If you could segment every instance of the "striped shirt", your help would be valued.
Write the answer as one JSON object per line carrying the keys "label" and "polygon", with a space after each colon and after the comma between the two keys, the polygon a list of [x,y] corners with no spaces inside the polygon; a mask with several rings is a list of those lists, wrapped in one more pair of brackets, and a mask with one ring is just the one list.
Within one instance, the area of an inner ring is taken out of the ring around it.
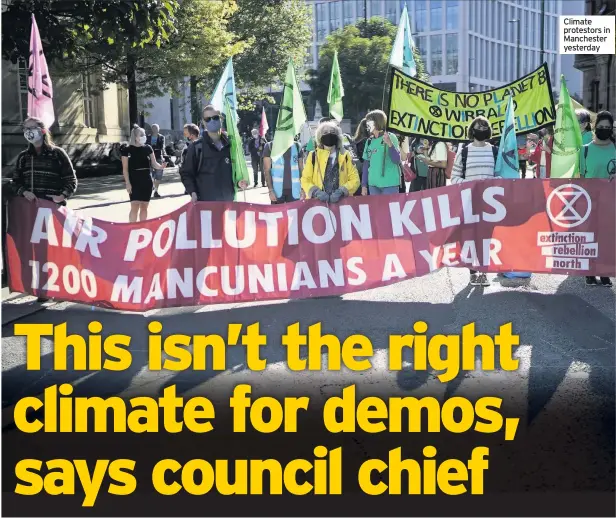
{"label": "striped shirt", "polygon": [[21,152],[17,158],[15,174],[12,180],[15,194],[20,197],[24,191],[30,191],[39,198],[49,200],[52,195],[62,195],[67,199],[74,193],[77,187],[77,177],[70,159],[64,150],[55,146],[50,147],[43,145],[40,155],[36,153],[31,144],[27,149]]}
{"label": "striped shirt", "polygon": [[462,150],[465,146],[460,146],[457,152],[451,175],[451,183],[454,184],[470,181],[490,179],[494,178],[495,174],[495,164],[492,145],[478,146],[472,144],[468,146],[465,178],[462,178]]}

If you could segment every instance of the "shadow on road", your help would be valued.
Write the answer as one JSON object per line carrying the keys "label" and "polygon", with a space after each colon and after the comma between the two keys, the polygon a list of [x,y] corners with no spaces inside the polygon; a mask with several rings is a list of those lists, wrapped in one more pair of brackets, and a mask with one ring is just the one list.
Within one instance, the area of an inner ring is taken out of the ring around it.
{"label": "shadow on road", "polygon": [[[370,339],[375,350],[386,349],[390,334],[412,334],[412,324],[420,319],[429,323],[428,335],[458,333],[466,323],[477,321],[476,332],[495,335],[503,323],[512,322],[513,332],[519,334],[521,344],[532,346],[528,384],[527,419],[532,422],[553,397],[572,365],[577,361],[588,365],[590,390],[605,403],[602,419],[613,450],[615,365],[614,356],[614,321],[598,309],[568,290],[583,281],[573,277],[565,280],[556,294],[545,295],[534,292],[512,291],[484,294],[482,289],[464,288],[450,304],[406,303],[333,299],[307,299],[283,303],[241,307],[195,314],[191,312],[155,315],[150,319],[138,314],[121,314],[105,311],[92,312],[82,306],[71,306],[63,311],[46,311],[33,316],[31,322],[59,324],[70,321],[68,332],[88,336],[87,323],[98,319],[103,325],[103,337],[117,333],[131,335],[132,368],[123,372],[53,371],[51,354],[42,356],[43,372],[27,371],[24,365],[3,372],[3,408],[12,405],[21,397],[41,394],[45,387],[63,382],[76,383],[74,396],[112,396],[129,388],[133,379],[147,365],[148,321],[157,320],[163,324],[163,336],[174,334],[218,334],[226,338],[228,324],[241,322],[245,327],[258,321],[269,342],[260,355],[270,364],[286,361],[286,348],[280,340],[289,326],[299,321],[302,331],[318,322],[322,322],[322,333],[336,335],[341,341],[353,334],[363,334]],[[219,371],[209,369],[205,371],[185,371],[172,375],[159,389],[176,383],[178,394],[185,394],[218,375]],[[397,374],[399,387],[407,392],[419,388],[436,373],[413,370],[412,366]],[[228,346],[226,350],[226,371],[237,372],[246,369],[245,346]],[[462,373],[446,385],[445,398],[454,395],[467,374]],[[614,306],[614,292],[597,287],[596,295]],[[4,328],[4,337],[12,336],[13,328]]]}

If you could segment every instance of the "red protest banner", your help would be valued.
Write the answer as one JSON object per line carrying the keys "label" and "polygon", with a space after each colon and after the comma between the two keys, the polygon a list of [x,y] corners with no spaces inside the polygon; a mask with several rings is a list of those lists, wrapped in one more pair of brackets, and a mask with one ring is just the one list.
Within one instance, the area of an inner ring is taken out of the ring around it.
{"label": "red protest banner", "polygon": [[541,273],[614,276],[616,272],[615,241],[616,182],[605,180],[495,180],[469,183],[404,195],[360,197],[329,206],[313,201],[271,206],[236,203],[207,203],[187,205],[162,218],[141,223],[117,224],[84,218],[72,211],[41,200],[36,205],[20,198],[11,202],[8,241],[9,275],[11,290],[124,310],[143,311],[156,308],[341,294],[378,287],[425,274],[445,266],[469,267],[485,272],[523,271]]}

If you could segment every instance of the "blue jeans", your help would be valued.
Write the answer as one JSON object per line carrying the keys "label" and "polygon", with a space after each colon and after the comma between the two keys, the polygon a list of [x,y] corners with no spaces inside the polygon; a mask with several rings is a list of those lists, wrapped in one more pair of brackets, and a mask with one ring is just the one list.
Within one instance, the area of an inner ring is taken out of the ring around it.
{"label": "blue jeans", "polygon": [[383,187],[381,188],[373,186],[369,186],[369,194],[372,195],[383,195],[398,194],[399,192],[399,186]]}

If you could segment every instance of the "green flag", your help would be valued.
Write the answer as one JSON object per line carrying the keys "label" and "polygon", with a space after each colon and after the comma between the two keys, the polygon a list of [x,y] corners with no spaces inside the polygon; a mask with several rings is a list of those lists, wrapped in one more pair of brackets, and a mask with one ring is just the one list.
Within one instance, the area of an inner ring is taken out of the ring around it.
{"label": "green flag", "polygon": [[224,100],[224,112],[227,132],[231,148],[231,158],[233,174],[233,179],[236,192],[239,190],[238,183],[244,179],[247,183],[249,179],[247,166],[242,147],[242,142],[237,129],[237,122],[235,118],[233,110],[226,97]]}
{"label": "green flag", "polygon": [[344,96],[344,91],[341,78],[338,60],[337,51],[335,51],[331,74],[329,89],[327,99],[329,106],[329,115],[339,121],[343,120],[343,104],[342,99]]}
{"label": "green flag", "polygon": [[564,75],[561,75],[561,87],[559,101],[556,110],[556,119],[551,166],[551,178],[574,178],[579,177],[579,154],[582,144],[582,137],[578,121],[575,112],[574,107],[565,83]]}
{"label": "green flag", "polygon": [[293,144],[295,135],[300,133],[301,128],[307,119],[300,90],[298,85],[292,60],[289,59],[284,86],[283,94],[278,116],[271,153],[271,159],[274,161],[281,157]]}

